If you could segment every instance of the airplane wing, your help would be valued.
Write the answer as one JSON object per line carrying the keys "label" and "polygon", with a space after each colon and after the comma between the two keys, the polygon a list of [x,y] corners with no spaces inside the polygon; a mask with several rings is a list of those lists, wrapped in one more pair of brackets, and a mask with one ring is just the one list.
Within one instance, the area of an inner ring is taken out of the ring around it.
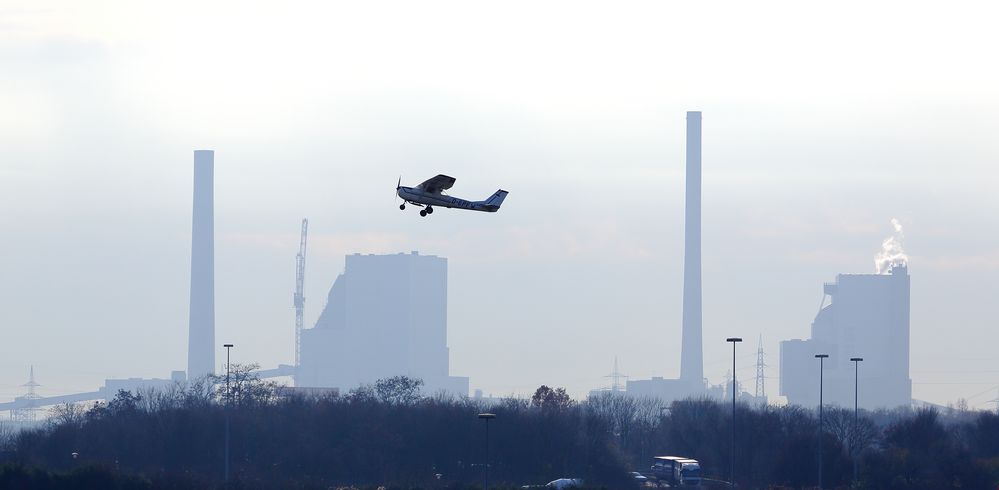
{"label": "airplane wing", "polygon": [[455,182],[455,178],[441,174],[427,180],[417,187],[428,193],[439,194],[443,191],[451,188]]}

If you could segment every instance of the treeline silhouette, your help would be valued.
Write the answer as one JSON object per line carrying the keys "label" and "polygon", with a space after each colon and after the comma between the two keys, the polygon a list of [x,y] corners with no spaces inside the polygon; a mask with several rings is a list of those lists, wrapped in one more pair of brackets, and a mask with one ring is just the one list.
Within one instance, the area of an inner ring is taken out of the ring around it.
{"label": "treeline silhouette", "polygon": [[[340,486],[406,488],[481,488],[486,478],[485,424],[476,416],[486,410],[497,415],[490,423],[489,474],[491,487],[510,487],[543,483],[560,477],[583,478],[588,486],[611,488],[636,487],[626,472],[647,470],[654,455],[680,455],[699,459],[706,477],[727,481],[730,457],[731,405],[700,398],[669,403],[608,393],[575,403],[561,388],[540,387],[530,400],[511,398],[492,403],[443,395],[422,396],[421,381],[404,377],[391,378],[344,393],[305,396],[253,377],[252,366],[234,366],[227,391],[224,377],[214,377],[167,390],[136,393],[122,391],[108,403],[58,406],[46,426],[9,435],[2,443],[7,467],[0,468],[0,488],[80,488],[74,477],[103,481],[102,488],[222,488],[225,420],[230,418],[230,487],[235,488],[327,488]],[[853,479],[854,455],[858,463],[859,488],[995,488],[999,480],[999,416],[990,412],[915,410],[863,412],[855,429],[853,410],[826,407],[823,441],[825,487],[849,488]],[[753,407],[740,403],[736,412],[736,485],[746,488],[806,488],[816,486],[818,423],[813,411],[800,407]]]}
{"label": "treeline silhouette", "polygon": [[[994,412],[899,408],[894,410],[862,411],[856,421],[853,409],[825,406],[822,441],[824,488],[919,489],[967,488],[994,489],[999,485],[999,416]],[[699,459],[706,476],[728,480],[731,451],[732,412],[731,403],[705,399],[678,401],[667,405],[658,401],[609,394],[587,400],[588,409],[610,418],[619,450],[638,468],[654,455],[673,454]],[[816,488],[818,484],[818,422],[815,410],[797,406],[753,406],[739,403],[735,413],[735,481],[738,486],[749,488]],[[854,462],[858,478],[854,482]]]}

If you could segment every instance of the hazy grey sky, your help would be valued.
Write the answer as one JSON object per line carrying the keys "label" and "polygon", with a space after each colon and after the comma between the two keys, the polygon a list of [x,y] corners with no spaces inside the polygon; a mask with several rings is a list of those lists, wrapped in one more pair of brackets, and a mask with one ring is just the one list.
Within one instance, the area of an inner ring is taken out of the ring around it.
{"label": "hazy grey sky", "polygon": [[[193,149],[216,149],[217,340],[235,342],[234,359],[270,366],[292,362],[294,264],[300,218],[310,218],[306,321],[313,324],[346,254],[412,251],[449,257],[451,373],[471,376],[471,386],[492,394],[528,393],[541,384],[566,386],[575,396],[605,384],[616,354],[622,371],[634,377],[677,376],[679,368],[685,110],[704,112],[704,334],[707,377],[720,383],[728,368],[728,335],[746,336],[738,376],[751,383],[756,337],[762,333],[771,366],[768,393],[777,394],[778,340],[807,337],[825,283],[840,273],[873,272],[875,256],[895,217],[905,226],[912,281],[912,374],[915,398],[944,403],[968,396],[976,407],[997,396],[999,331],[993,305],[999,289],[999,196],[999,66],[993,61],[999,40],[993,3],[843,2],[836,3],[516,2],[66,2],[5,0],[0,6],[0,260],[0,401],[18,395],[33,363],[44,395],[93,390],[108,376],[165,377],[186,365],[186,349]],[[443,210],[427,219],[399,210],[390,194],[399,175],[411,185],[439,172],[457,177],[453,195],[480,200],[501,186],[512,193],[496,215]]]}

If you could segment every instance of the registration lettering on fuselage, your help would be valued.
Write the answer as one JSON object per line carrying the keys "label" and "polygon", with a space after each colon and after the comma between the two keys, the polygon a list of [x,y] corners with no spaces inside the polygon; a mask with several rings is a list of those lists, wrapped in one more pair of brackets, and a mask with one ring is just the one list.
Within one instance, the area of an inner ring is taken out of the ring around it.
{"label": "registration lettering on fuselage", "polygon": [[468,201],[462,199],[451,197],[450,200],[451,204],[457,207],[472,208],[472,203]]}

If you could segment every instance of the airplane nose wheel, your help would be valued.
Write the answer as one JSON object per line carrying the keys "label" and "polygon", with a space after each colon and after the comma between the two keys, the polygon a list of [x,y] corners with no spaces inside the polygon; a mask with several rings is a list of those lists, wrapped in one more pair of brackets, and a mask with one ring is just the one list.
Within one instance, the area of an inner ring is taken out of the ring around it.
{"label": "airplane nose wheel", "polygon": [[432,214],[434,211],[432,207],[428,206],[426,209],[427,214]]}
{"label": "airplane nose wheel", "polygon": [[401,210],[405,210],[405,204],[400,204],[399,209]]}
{"label": "airplane nose wheel", "polygon": [[426,217],[428,213],[427,212],[426,210],[421,210],[419,213],[421,217]]}

